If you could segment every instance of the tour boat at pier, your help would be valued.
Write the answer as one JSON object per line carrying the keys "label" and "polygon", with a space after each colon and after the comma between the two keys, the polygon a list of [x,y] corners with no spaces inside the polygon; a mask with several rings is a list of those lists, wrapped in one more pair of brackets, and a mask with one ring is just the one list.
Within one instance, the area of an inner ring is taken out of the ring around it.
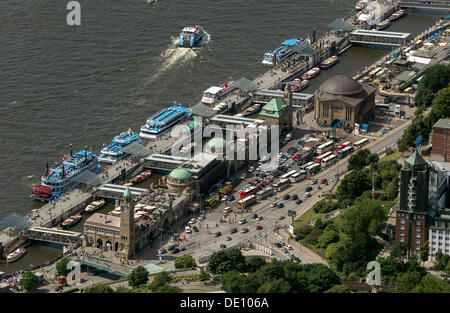
{"label": "tour boat at pier", "polygon": [[219,87],[217,86],[213,86],[204,91],[201,101],[201,103],[205,104],[210,105],[214,104],[216,101],[220,100],[236,88],[233,86],[233,81],[227,81]]}
{"label": "tour boat at pier", "polygon": [[96,211],[101,208],[101,207],[105,205],[105,201],[106,200],[102,199],[98,201],[94,201],[87,206],[86,207],[84,211],[84,212],[89,213],[95,212]]}
{"label": "tour boat at pier", "polygon": [[24,248],[20,248],[7,255],[6,260],[9,263],[16,261],[21,258],[21,257],[25,255],[26,251],[26,249]]}
{"label": "tour boat at pier", "polygon": [[389,17],[389,21],[391,22],[399,19],[405,16],[406,14],[406,10],[402,9],[394,13]]}
{"label": "tour boat at pier", "polygon": [[326,69],[334,65],[339,61],[338,56],[332,56],[328,58],[321,63],[320,66],[321,69]]}
{"label": "tour boat at pier", "polygon": [[309,39],[300,39],[294,38],[282,42],[280,46],[276,49],[272,51],[266,52],[263,59],[262,64],[268,66],[274,66],[280,64],[284,60],[294,54],[293,47],[298,45],[302,43],[306,45],[310,45],[311,43]]}
{"label": "tour boat at pier", "polygon": [[123,148],[136,141],[142,144],[142,142],[137,134],[130,129],[129,130],[118,135],[113,138],[112,143],[106,146],[101,150],[101,153],[97,159],[101,162],[113,164],[117,162],[118,160],[127,156],[128,154],[123,151]]}
{"label": "tour boat at pier", "polygon": [[362,10],[366,7],[368,3],[367,0],[365,1],[358,1],[355,6],[355,10],[357,11],[361,11]]}
{"label": "tour boat at pier", "polygon": [[49,168],[48,163],[44,174],[41,178],[41,183],[36,185],[33,190],[33,193],[30,198],[43,201],[49,201],[59,196],[69,189],[73,188],[79,185],[80,181],[76,178],[80,175],[88,171],[96,174],[100,172],[101,168],[98,162],[98,157],[90,151],[86,150],[80,150],[69,156],[62,158],[62,164],[54,168]]}
{"label": "tour boat at pier", "polygon": [[309,84],[309,82],[308,80],[304,80],[296,79],[287,83],[289,84],[289,85],[292,92],[299,92],[306,88]]}
{"label": "tour boat at pier", "polygon": [[152,173],[152,171],[151,170],[147,170],[131,179],[131,183],[133,184],[137,184],[146,180],[151,177]]}
{"label": "tour boat at pier", "polygon": [[190,116],[190,112],[187,108],[179,106],[173,106],[166,108],[159,111],[147,119],[146,124],[141,127],[139,136],[142,138],[151,139],[155,139],[162,133],[170,128],[174,125],[181,121]]}
{"label": "tour boat at pier", "polygon": [[383,21],[379,24],[378,23],[377,30],[381,30],[385,29],[390,26],[390,22],[389,19],[387,19]]}
{"label": "tour boat at pier", "polygon": [[316,76],[320,73],[320,69],[319,67],[315,67],[313,68],[305,73],[306,74],[303,74],[301,78],[304,80],[310,80]]}
{"label": "tour boat at pier", "polygon": [[242,112],[243,117],[245,117],[249,116],[258,112],[262,109],[262,105],[261,103],[257,103],[249,107]]}
{"label": "tour boat at pier", "polygon": [[190,26],[183,28],[183,29],[180,35],[179,44],[180,47],[189,47],[191,48],[198,44],[203,38],[204,34],[203,28],[198,25],[194,25],[196,26]]}
{"label": "tour boat at pier", "polygon": [[80,214],[75,215],[71,216],[65,220],[64,221],[61,226],[62,229],[67,229],[77,224],[78,223],[82,220],[82,215]]}

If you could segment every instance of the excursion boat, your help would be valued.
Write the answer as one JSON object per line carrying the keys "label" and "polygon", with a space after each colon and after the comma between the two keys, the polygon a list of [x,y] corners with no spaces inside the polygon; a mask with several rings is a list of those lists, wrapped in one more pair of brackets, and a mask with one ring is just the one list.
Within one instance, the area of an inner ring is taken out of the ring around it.
{"label": "excursion boat", "polygon": [[358,1],[355,6],[355,10],[358,11],[360,11],[364,9],[367,5],[367,0],[365,1]]}
{"label": "excursion boat", "polygon": [[131,179],[131,183],[133,184],[137,184],[146,180],[151,177],[152,173],[152,171],[151,170],[147,170]]}
{"label": "excursion boat", "polygon": [[62,159],[63,163],[55,168],[49,168],[48,163],[44,174],[41,178],[41,183],[34,186],[33,193],[30,198],[43,201],[49,201],[58,197],[66,191],[79,185],[80,183],[77,177],[87,171],[92,172],[96,174],[100,172],[101,168],[98,162],[98,157],[90,151],[86,150],[79,150],[73,154],[72,151],[70,156],[64,157]]}
{"label": "excursion boat", "polygon": [[310,45],[311,43],[309,39],[300,39],[294,38],[282,42],[280,46],[276,49],[272,51],[266,52],[263,59],[262,64],[268,66],[274,66],[280,64],[284,60],[290,56],[294,54],[293,47],[298,45],[302,43],[306,45]]}
{"label": "excursion boat", "polygon": [[61,226],[62,229],[67,229],[77,224],[78,223],[82,220],[82,215],[80,214],[75,215],[71,216],[65,220],[64,221]]}
{"label": "excursion boat", "polygon": [[308,80],[304,80],[296,79],[288,83],[290,87],[292,92],[297,92],[301,91],[306,88],[309,84],[309,82]]}
{"label": "excursion boat", "polygon": [[214,104],[217,101],[221,99],[236,88],[233,85],[232,87],[233,81],[227,81],[219,87],[217,86],[213,86],[204,91],[201,101],[201,103],[205,104],[210,105]]}
{"label": "excursion boat", "polygon": [[179,46],[182,47],[189,47],[191,48],[195,46],[203,39],[204,33],[203,29],[200,25],[197,25],[193,26],[188,26],[184,28],[183,29],[180,35]]}
{"label": "excursion boat", "polygon": [[305,73],[306,74],[303,74],[301,78],[304,80],[310,80],[316,76],[320,73],[320,69],[319,67],[315,67],[313,68]]}
{"label": "excursion boat", "polygon": [[6,260],[9,263],[16,261],[21,258],[21,257],[25,255],[26,251],[26,249],[24,248],[20,248],[7,255]]}
{"label": "excursion boat", "polygon": [[86,213],[91,213],[96,211],[101,208],[101,207],[105,205],[105,200],[103,199],[100,200],[91,202],[88,206],[87,205],[84,211]]}
{"label": "excursion boat", "polygon": [[245,117],[249,116],[258,112],[262,109],[262,104],[260,103],[256,103],[248,108],[242,112],[243,116],[244,117]]}
{"label": "excursion boat", "polygon": [[339,61],[338,56],[332,56],[328,58],[321,63],[320,66],[321,69],[326,69],[334,65]]}
{"label": "excursion boat", "polygon": [[124,132],[114,137],[111,143],[102,149],[98,159],[101,162],[113,164],[122,158],[127,157],[128,153],[123,152],[123,148],[136,141],[142,144],[142,142],[137,134],[130,129],[126,132]]}
{"label": "excursion boat", "polygon": [[406,14],[406,10],[402,9],[403,10],[399,10],[391,15],[389,18],[390,23],[391,22],[399,19],[405,16]]}
{"label": "excursion boat", "polygon": [[385,29],[390,26],[390,22],[389,19],[387,19],[383,21],[379,24],[378,23],[377,30],[381,30]]}
{"label": "excursion boat", "polygon": [[179,106],[171,106],[156,113],[147,119],[146,124],[141,127],[139,136],[142,138],[151,139],[155,139],[162,133],[170,128],[174,125],[181,121],[190,116],[190,112],[187,108]]}

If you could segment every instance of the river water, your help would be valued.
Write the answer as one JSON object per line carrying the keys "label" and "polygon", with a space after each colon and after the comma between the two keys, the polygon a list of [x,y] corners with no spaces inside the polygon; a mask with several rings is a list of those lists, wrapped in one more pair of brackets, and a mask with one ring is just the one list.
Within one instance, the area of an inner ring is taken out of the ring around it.
{"label": "river water", "polygon": [[[307,37],[315,28],[318,36],[330,30],[326,26],[336,18],[349,16],[353,12],[354,0],[284,0],[278,1],[242,0],[164,0],[152,5],[143,0],[107,0],[89,1],[81,0],[81,26],[67,26],[66,21],[66,0],[28,0],[26,5],[10,0],[0,2],[0,103],[2,111],[0,118],[1,139],[0,161],[0,219],[14,212],[23,215],[42,204],[29,199],[33,185],[39,182],[46,163],[52,165],[68,152],[71,142],[77,150],[85,145],[97,152],[117,134],[130,128],[136,131],[152,113],[177,101],[187,106],[199,102],[203,90],[226,80],[244,77],[252,79],[264,71],[261,62],[264,52],[276,48],[283,40],[300,36]],[[304,92],[311,93],[324,80],[336,74],[351,75],[380,58],[386,51],[354,47],[343,53],[339,64],[320,74]],[[210,36],[205,47],[193,49],[176,48],[175,42],[182,28],[191,24],[200,24]],[[29,253],[19,261],[8,265],[0,262],[0,270],[8,272],[31,264],[35,265],[60,253],[55,247],[29,246]],[[389,27],[386,31],[402,31],[417,34],[433,23],[436,16],[410,14]]]}

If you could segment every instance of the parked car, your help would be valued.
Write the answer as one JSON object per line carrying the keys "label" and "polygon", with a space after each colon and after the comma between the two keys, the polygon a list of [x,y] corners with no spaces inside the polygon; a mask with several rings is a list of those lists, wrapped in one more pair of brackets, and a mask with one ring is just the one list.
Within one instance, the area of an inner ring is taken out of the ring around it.
{"label": "parked car", "polygon": [[239,222],[240,225],[242,225],[246,223],[247,222],[245,218],[243,220],[242,218]]}
{"label": "parked car", "polygon": [[218,237],[222,235],[221,232],[216,232],[215,235],[215,237]]}
{"label": "parked car", "polygon": [[256,230],[260,230],[264,228],[260,225],[257,225],[256,228]]}
{"label": "parked car", "polygon": [[325,178],[323,179],[322,179],[320,183],[323,184],[327,184],[328,182],[329,181]]}
{"label": "parked car", "polygon": [[271,205],[271,207],[275,207],[279,204],[277,202],[273,202]]}
{"label": "parked car", "polygon": [[308,192],[305,193],[305,198],[307,198],[311,197],[311,194]]}
{"label": "parked car", "polygon": [[290,199],[290,195],[289,194],[285,194],[283,197],[283,200],[287,200]]}
{"label": "parked car", "polygon": [[173,250],[174,249],[178,246],[177,244],[173,244],[171,245],[166,249],[169,251]]}
{"label": "parked car", "polygon": [[313,190],[313,188],[309,186],[305,188],[305,192],[309,192]]}
{"label": "parked car", "polygon": [[284,206],[284,204],[283,203],[279,203],[278,206],[278,208],[283,208]]}
{"label": "parked car", "polygon": [[174,248],[171,252],[171,254],[176,254],[180,252],[180,249],[178,248]]}
{"label": "parked car", "polygon": [[230,234],[233,234],[237,232],[238,231],[237,228],[233,228],[230,230]]}
{"label": "parked car", "polygon": [[304,201],[301,199],[297,199],[296,202],[296,204],[300,204]]}
{"label": "parked car", "polygon": [[298,195],[294,194],[291,198],[293,200],[297,200],[298,199]]}
{"label": "parked car", "polygon": [[252,219],[255,219],[259,216],[255,213],[252,214]]}
{"label": "parked car", "polygon": [[313,179],[312,181],[311,179],[311,185],[317,184],[318,182],[318,180],[317,179]]}
{"label": "parked car", "polygon": [[189,221],[189,224],[193,224],[196,223],[196,219],[195,218],[191,218]]}
{"label": "parked car", "polygon": [[259,221],[261,221],[263,218],[263,216],[259,216],[254,220]]}
{"label": "parked car", "polygon": [[244,228],[241,230],[241,234],[242,232],[243,234],[248,232],[250,230],[248,228]]}
{"label": "parked car", "polygon": [[231,241],[232,239],[232,237],[227,236],[226,239],[226,241]]}
{"label": "parked car", "polygon": [[285,248],[284,247],[280,250],[285,253],[289,253],[289,251]]}
{"label": "parked car", "polygon": [[192,226],[194,227],[192,228],[195,232],[199,232],[198,228],[196,226]]}
{"label": "parked car", "polygon": [[188,234],[192,233],[190,226],[186,226],[185,228],[185,232]]}

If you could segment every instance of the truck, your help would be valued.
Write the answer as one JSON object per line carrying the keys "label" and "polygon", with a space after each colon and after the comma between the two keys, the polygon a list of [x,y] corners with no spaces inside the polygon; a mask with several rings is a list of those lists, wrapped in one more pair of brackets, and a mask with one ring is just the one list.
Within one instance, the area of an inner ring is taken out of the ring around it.
{"label": "truck", "polygon": [[400,105],[396,105],[395,107],[395,111],[394,111],[396,115],[399,115],[400,113]]}

